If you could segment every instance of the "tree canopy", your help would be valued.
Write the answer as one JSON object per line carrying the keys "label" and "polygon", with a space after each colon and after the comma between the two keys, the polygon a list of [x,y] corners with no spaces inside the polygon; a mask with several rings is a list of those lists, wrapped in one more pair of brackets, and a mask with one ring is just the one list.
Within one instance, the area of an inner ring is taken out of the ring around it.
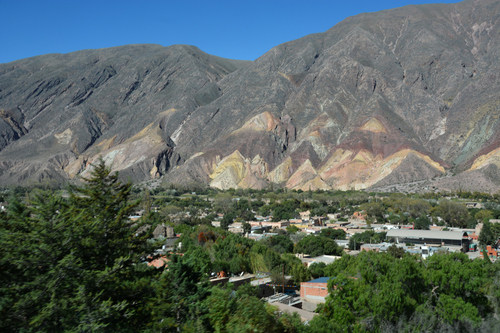
{"label": "tree canopy", "polygon": [[142,222],[131,225],[127,217],[138,203],[129,201],[131,186],[118,181],[118,175],[111,173],[101,160],[82,187],[70,187],[68,200],[41,190],[31,197],[29,206],[13,198],[9,210],[0,220],[0,290],[1,316],[0,328],[5,331],[24,330],[60,332],[61,327],[71,327],[76,331],[92,331],[102,329],[120,331],[132,331],[133,325],[140,327],[143,320],[149,316],[145,311],[145,296],[154,294],[149,282],[156,272],[142,264],[153,251],[153,244],[147,241],[152,230],[141,232]]}
{"label": "tree canopy", "polygon": [[497,303],[498,282],[493,282],[492,277],[498,273],[500,267],[492,265],[484,260],[471,260],[464,254],[435,254],[423,262],[419,257],[410,255],[397,256],[368,251],[360,253],[357,257],[345,256],[326,267],[324,271],[327,276],[334,276],[328,283],[330,293],[320,315],[311,322],[311,327],[319,327],[319,332],[327,332],[321,327],[330,328],[335,327],[334,331],[382,331],[407,331],[411,332],[448,330],[449,331],[480,331],[481,325],[491,325],[482,319],[494,320],[492,316]]}
{"label": "tree canopy", "polygon": [[334,255],[338,256],[342,254],[343,248],[337,245],[335,241],[329,238],[321,236],[309,235],[298,242],[295,246],[294,253],[303,253],[308,254],[312,256],[329,255]]}

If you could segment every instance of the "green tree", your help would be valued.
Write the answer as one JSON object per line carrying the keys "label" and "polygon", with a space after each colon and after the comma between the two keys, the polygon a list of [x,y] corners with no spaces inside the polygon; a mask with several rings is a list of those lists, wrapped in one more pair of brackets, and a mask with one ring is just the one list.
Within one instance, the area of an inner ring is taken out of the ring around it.
{"label": "green tree", "polygon": [[468,213],[469,214],[467,209],[464,205],[447,200],[440,200],[439,205],[437,212],[448,224],[450,226],[455,227],[459,227],[463,228],[467,225],[468,217]]}
{"label": "green tree", "polygon": [[293,278],[294,283],[298,285],[301,282],[306,282],[312,280],[311,273],[302,263],[294,263],[290,269],[290,271],[289,271]]}
{"label": "green tree", "polygon": [[145,309],[147,298],[153,296],[153,290],[148,282],[159,273],[156,269],[147,267],[144,262],[153,251],[155,244],[146,241],[151,236],[152,228],[148,232],[143,231],[144,220],[132,225],[127,218],[138,203],[129,201],[131,185],[119,183],[118,174],[112,174],[101,159],[82,187],[70,187],[68,200],[48,192],[39,191],[30,198],[31,204],[27,206],[14,199],[9,211],[0,221],[0,300],[0,329],[4,331],[97,331],[105,329],[109,331],[133,331],[144,326],[151,316]]}
{"label": "green tree", "polygon": [[230,283],[223,288],[214,287],[211,295],[207,298],[206,303],[209,309],[209,313],[208,317],[215,332],[301,332],[305,329],[297,316],[285,315],[277,316],[276,308],[270,306],[266,303],[259,300],[256,296],[256,292],[251,287],[243,286],[235,290]]}
{"label": "green tree", "polygon": [[372,243],[374,244],[379,243],[385,240],[387,232],[376,232],[372,230],[367,230],[361,233],[358,233],[350,237],[349,247],[350,246],[356,241],[357,247],[363,244],[364,243]]}
{"label": "green tree", "polygon": [[430,219],[424,214],[422,214],[419,218],[415,220],[415,224],[414,225],[416,230],[429,230],[429,227],[431,223]]}
{"label": "green tree", "polygon": [[225,214],[231,211],[232,207],[233,204],[231,195],[228,193],[221,193],[216,196],[214,200],[214,207],[216,211],[220,212]]}
{"label": "green tree", "polygon": [[274,236],[268,237],[261,240],[260,242],[280,254],[293,252],[294,243],[293,245],[293,243],[288,236],[284,235],[276,235]]}
{"label": "green tree", "polygon": [[405,253],[404,249],[393,244],[393,245],[390,246],[387,251],[389,254],[398,259],[403,257]]}
{"label": "green tree", "polygon": [[298,232],[299,231],[301,230],[296,226],[294,225],[290,225],[286,227],[286,231],[290,234],[294,234]]}
{"label": "green tree", "polygon": [[295,245],[294,253],[304,253],[308,254],[312,256],[329,255],[342,255],[343,251],[342,247],[338,246],[335,241],[327,237],[310,235],[305,237]]}
{"label": "green tree", "polygon": [[[423,261],[417,256],[405,255],[400,258],[384,253],[362,252],[357,256],[345,256],[324,268],[326,275],[336,277],[328,282],[329,294],[319,316],[313,320],[310,327],[318,327],[316,321],[321,322],[323,326],[338,325],[337,331],[357,332],[376,331],[398,331],[421,332],[423,327],[427,331],[439,331],[442,327],[455,328],[459,331],[470,332],[480,331],[481,322],[489,317],[493,310],[495,289],[490,289],[493,284],[492,276],[496,275],[500,268],[481,260],[470,260],[464,253],[450,254],[436,254]],[[454,329],[449,329],[445,331],[458,331]]]}
{"label": "green tree", "polygon": [[361,210],[364,210],[369,217],[375,218],[381,220],[383,219],[383,213],[384,213],[382,204],[377,202],[373,202],[371,203],[365,203],[360,206]]}
{"label": "green tree", "polygon": [[250,234],[251,230],[251,226],[250,223],[246,222],[244,222],[242,223],[242,227],[243,229],[245,234]]}
{"label": "green tree", "polygon": [[255,297],[247,296],[245,295],[240,298],[236,310],[227,325],[227,331],[230,332],[275,332],[276,330],[276,322],[272,314],[272,310],[270,311],[266,310],[267,305]]}
{"label": "green tree", "polygon": [[479,241],[482,246],[491,245],[496,244],[494,243],[498,240],[496,239],[492,229],[492,223],[490,222],[484,222],[480,233],[478,239]]}
{"label": "green tree", "polygon": [[228,231],[229,225],[233,223],[235,218],[236,218],[236,214],[233,212],[228,212],[230,213],[226,213],[223,217],[220,224],[221,228]]}
{"label": "green tree", "polygon": [[205,315],[210,311],[204,301],[210,295],[210,291],[207,276],[202,270],[198,269],[194,256],[187,255],[182,257],[177,255],[172,255],[168,264],[168,268],[154,284],[155,290],[155,296],[150,302],[149,307],[153,315],[152,326],[155,331],[186,331],[191,330],[198,331],[208,327],[208,320]]}
{"label": "green tree", "polygon": [[475,219],[479,221],[483,221],[483,220],[487,219],[488,221],[493,218],[493,212],[489,210],[484,209],[482,210],[481,210],[474,215]]}
{"label": "green tree", "polygon": [[360,250],[360,248],[362,244],[358,239],[357,241],[355,237],[351,237],[349,240],[348,246],[349,250]]}
{"label": "green tree", "polygon": [[345,240],[346,238],[346,233],[344,230],[340,229],[336,229],[326,228],[327,229],[322,229],[320,233],[321,236],[327,237],[334,240],[336,239],[341,240]]}
{"label": "green tree", "polygon": [[324,271],[326,267],[326,264],[322,262],[315,262],[309,266],[309,270],[313,278],[317,278],[325,276],[325,272]]}

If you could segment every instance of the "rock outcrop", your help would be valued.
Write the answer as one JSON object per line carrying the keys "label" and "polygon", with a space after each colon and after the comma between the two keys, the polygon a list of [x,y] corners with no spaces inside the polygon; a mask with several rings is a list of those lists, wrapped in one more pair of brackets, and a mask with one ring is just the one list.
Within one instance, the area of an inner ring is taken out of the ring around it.
{"label": "rock outcrop", "polygon": [[87,50],[64,55],[54,54],[31,58],[0,65],[0,166],[0,185],[43,182],[52,179],[62,182],[80,175],[86,175],[95,159],[102,156],[114,170],[119,170],[123,176],[134,181],[160,177],[183,162],[183,158],[175,150],[178,131],[196,109],[218,98],[222,93],[218,82],[230,73],[248,64],[248,62],[224,59],[206,54],[195,47],[179,45],[168,47],[153,45],[134,45],[100,50]]}
{"label": "rock outcrop", "polygon": [[484,179],[494,179],[500,164],[500,74],[500,27],[497,22],[500,12],[499,0],[468,0],[460,3],[411,6],[350,17],[327,31],[276,46],[253,62],[242,62],[210,56],[191,46],[170,46],[138,45],[98,50],[87,50],[64,55],[46,55],[0,65],[0,184],[34,182],[55,179],[59,181],[87,174],[96,158],[101,155],[113,168],[134,181],[163,177],[166,182],[203,182],[219,188],[264,188],[272,184],[295,189],[360,189],[440,177],[451,167],[462,175],[482,173]]}

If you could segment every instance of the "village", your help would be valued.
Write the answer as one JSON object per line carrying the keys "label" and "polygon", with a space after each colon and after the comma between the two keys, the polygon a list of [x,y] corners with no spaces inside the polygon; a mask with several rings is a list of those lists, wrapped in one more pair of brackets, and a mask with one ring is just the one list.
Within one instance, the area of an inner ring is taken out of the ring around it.
{"label": "village", "polygon": [[[431,309],[435,319],[453,323],[453,308],[461,304],[478,311],[466,325],[489,325],[491,309],[500,285],[496,282],[498,249],[500,208],[498,195],[474,192],[436,193],[380,193],[360,191],[290,191],[286,189],[220,191],[212,188],[183,188],[170,186],[152,190],[120,183],[102,161],[87,185],[54,191],[43,189],[8,189],[0,193],[0,222],[2,247],[6,250],[2,255],[4,285],[2,289],[13,303],[16,298],[32,299],[31,285],[39,286],[41,279],[64,282],[49,284],[55,295],[66,289],[100,288],[104,299],[123,299],[138,312],[135,320],[146,320],[157,328],[166,321],[173,328],[198,322],[211,330],[224,326],[280,327],[275,331],[284,332],[298,328],[312,332],[325,325],[335,325],[339,328],[356,324],[356,317],[349,319],[337,314],[349,307],[372,312],[382,309],[402,309],[402,303],[414,312],[422,305]],[[9,318],[23,311],[33,311],[65,302],[65,298],[49,298],[38,300],[36,310],[17,302],[0,310]],[[84,302],[91,313],[95,312],[91,294],[75,293],[71,314]],[[397,325],[390,316],[384,316],[379,324]],[[24,266],[38,268],[31,274],[24,274]],[[122,320],[109,322],[120,327]],[[410,323],[418,325],[418,319],[409,319]],[[18,266],[31,261],[36,265]],[[327,309],[334,309],[332,318]]]}
{"label": "village", "polygon": [[[302,192],[279,196],[271,192],[270,199],[260,193],[259,198],[230,196],[226,193],[211,195],[199,195],[193,192],[178,196],[172,196],[167,205],[162,206],[153,204],[149,212],[167,218],[168,222],[159,224],[154,231],[154,237],[164,240],[161,257],[151,262],[153,266],[160,267],[168,263],[168,253],[182,252],[182,234],[200,230],[221,229],[257,243],[269,244],[273,239],[286,238],[293,244],[288,248],[306,270],[317,267],[325,267],[346,255],[356,256],[365,251],[397,253],[400,258],[405,252],[425,260],[436,254],[465,253],[471,260],[487,257],[493,262],[499,257],[498,231],[500,226],[500,219],[495,218],[495,197],[473,201],[467,199],[473,194],[436,195],[443,201],[460,209],[460,221],[456,218],[447,220],[439,215],[439,202],[436,198],[426,199],[416,199],[402,194],[390,195],[355,193],[349,195],[357,197],[352,202],[333,196],[328,204],[324,193],[308,193],[306,198]],[[315,310],[329,295],[327,276],[313,276],[303,281],[285,271],[285,263],[281,272],[276,273],[276,267],[265,267],[268,271],[241,272],[215,271],[211,273],[210,282],[214,285],[232,284],[236,286],[247,284],[257,287],[261,298],[285,311],[298,313],[304,322],[310,320],[316,315]],[[300,251],[300,243],[304,238],[312,239],[312,246],[323,237],[333,233],[333,241],[339,247],[333,251],[324,251],[319,255]],[[292,201],[297,208],[293,209],[288,219],[277,219],[272,213]],[[494,240],[490,243],[480,242],[480,237],[485,223]],[[146,211],[141,209],[130,219],[139,219]],[[373,215],[373,203],[379,200],[379,211]],[[393,209],[399,199],[401,207],[406,206],[406,211]],[[183,209],[171,209],[174,202],[180,207],[184,205]],[[152,203],[155,197],[147,195],[147,201]],[[252,216],[247,222],[238,216]],[[418,221],[426,219],[426,225]],[[262,216],[260,212],[269,212]],[[399,220],[399,214],[405,218]],[[281,255],[289,252],[284,250]]]}

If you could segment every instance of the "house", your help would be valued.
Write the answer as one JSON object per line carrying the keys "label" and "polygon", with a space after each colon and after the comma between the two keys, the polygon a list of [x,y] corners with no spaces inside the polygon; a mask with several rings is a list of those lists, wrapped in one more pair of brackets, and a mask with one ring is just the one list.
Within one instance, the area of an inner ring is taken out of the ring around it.
{"label": "house", "polygon": [[393,229],[399,229],[399,227],[392,224],[373,224],[372,222],[371,227],[373,230],[382,231]]}
{"label": "house", "polygon": [[346,226],[350,224],[350,222],[344,221],[338,221],[334,223],[327,223],[326,226],[329,227],[333,228],[342,227]]}
{"label": "house", "polygon": [[162,237],[165,238],[173,238],[176,236],[173,227],[167,226],[166,227],[164,223],[162,225],[158,225],[153,232],[154,239]]}
{"label": "house", "polygon": [[[488,245],[487,248],[486,247],[488,257],[492,259],[497,259],[499,256],[500,252],[499,250],[494,248],[490,245]],[[482,249],[480,249],[480,257],[483,258],[484,258],[484,254]]]}
{"label": "house", "polygon": [[351,217],[352,219],[357,220],[364,220],[362,221],[366,220],[367,215],[365,213],[356,211],[356,213],[355,211]]}
{"label": "house", "polygon": [[310,217],[310,212],[309,210],[304,212],[299,212],[300,216],[302,220],[308,221]]}
{"label": "house", "polygon": [[455,246],[460,247],[462,252],[468,252],[470,240],[467,232],[457,231],[445,231],[423,230],[399,229],[393,229],[388,231],[386,237],[395,239],[396,243],[411,243],[417,245],[451,246]]}
{"label": "house", "polygon": [[290,225],[290,222],[288,221],[271,222],[261,221],[248,221],[248,222],[252,227],[261,226],[268,226],[272,228],[280,228],[285,227]]}
{"label": "house", "polygon": [[467,208],[484,208],[484,204],[483,203],[473,202],[466,202],[465,205]]}
{"label": "house", "polygon": [[437,231],[441,231],[445,228],[444,226],[440,226],[432,225],[428,228],[431,230]]}
{"label": "house", "polygon": [[342,247],[346,249],[348,248],[349,242],[348,240],[336,240],[335,243],[336,241],[337,245]]}
{"label": "house", "polygon": [[304,266],[309,267],[314,263],[324,263],[327,265],[335,261],[336,260],[341,258],[341,256],[321,255],[323,256],[314,257],[312,258],[307,255],[301,254],[296,254],[302,262]]}
{"label": "house", "polygon": [[302,309],[310,311],[314,311],[319,303],[324,303],[326,297],[329,294],[327,284],[330,277],[323,277],[306,282],[301,282],[300,287],[300,295],[302,302]]}
{"label": "house", "polygon": [[259,291],[258,292],[259,297],[263,298],[271,296],[275,294],[274,288],[271,285],[271,279],[268,277],[262,277],[257,276],[257,279],[254,280],[250,282],[252,286],[257,286]]}
{"label": "house", "polygon": [[360,248],[361,251],[365,251],[380,252],[380,248],[379,244],[362,244]]}
{"label": "house", "polygon": [[305,231],[308,235],[313,234],[319,234],[320,232],[320,230],[318,229],[311,229],[307,228],[306,230],[305,228]]}
{"label": "house", "polygon": [[272,226],[269,226],[265,225],[267,226],[253,226],[251,229],[251,234],[262,232],[260,233],[268,233],[272,228]]}
{"label": "house", "polygon": [[237,227],[229,226],[228,231],[236,234],[242,234],[244,233],[244,229],[241,227]]}
{"label": "house", "polygon": [[335,213],[333,214],[327,214],[328,219],[331,220],[336,220],[341,217],[341,213]]}
{"label": "house", "polygon": [[167,264],[170,260],[165,256],[160,256],[160,257],[149,262],[148,261],[148,266],[154,266],[155,268],[159,268]]}

